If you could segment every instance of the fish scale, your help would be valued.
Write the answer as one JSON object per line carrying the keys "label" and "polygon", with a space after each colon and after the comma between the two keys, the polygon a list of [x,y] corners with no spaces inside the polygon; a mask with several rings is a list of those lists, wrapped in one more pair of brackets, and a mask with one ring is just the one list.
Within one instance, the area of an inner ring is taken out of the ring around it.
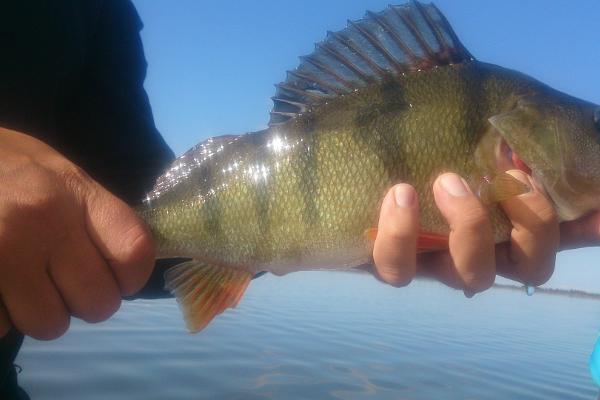
{"label": "fish scale", "polygon": [[[277,88],[269,129],[244,135],[211,138],[182,155],[158,181],[139,211],[156,237],[160,257],[185,257],[194,259],[166,272],[167,287],[178,299],[190,330],[199,331],[222,310],[236,305],[253,274],[264,271],[282,274],[305,269],[329,269],[352,268],[370,260],[372,237],[368,234],[377,226],[380,203],[390,187],[402,181],[415,186],[419,199],[422,237],[435,239],[434,243],[419,241],[420,251],[441,250],[450,230],[435,204],[431,185],[440,173],[451,171],[460,174],[488,208],[496,242],[508,240],[512,226],[497,202],[528,191],[521,183],[503,172],[517,153],[521,164],[529,167],[549,196],[562,219],[571,219],[592,209],[597,202],[600,177],[581,169],[588,162],[600,164],[600,127],[593,123],[598,107],[556,91],[521,73],[478,61],[463,47],[444,17],[434,6],[415,2],[402,6],[393,6],[380,13],[370,13],[362,20],[350,23],[342,32],[329,34]],[[501,152],[505,145],[514,152],[511,158]],[[576,150],[571,159],[563,156],[568,149]],[[564,164],[574,160],[571,170]]]}

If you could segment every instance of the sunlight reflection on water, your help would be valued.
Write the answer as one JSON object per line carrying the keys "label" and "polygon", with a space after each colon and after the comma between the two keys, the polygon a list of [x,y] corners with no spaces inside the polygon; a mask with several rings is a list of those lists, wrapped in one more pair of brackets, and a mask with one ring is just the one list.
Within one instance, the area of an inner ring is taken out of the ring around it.
{"label": "sunlight reflection on water", "polygon": [[403,289],[388,288],[365,275],[335,272],[305,272],[279,278],[268,275],[254,281],[238,309],[227,312],[200,334],[192,336],[186,332],[174,300],[137,301],[124,304],[120,312],[108,322],[93,326],[75,320],[68,335],[52,343],[27,340],[17,362],[25,368],[19,379],[35,399],[252,399],[430,399],[434,398],[455,399],[475,398],[498,399],[593,399],[597,392],[587,370],[587,361],[597,335],[600,303],[594,300],[539,294],[528,298],[523,292],[495,289],[466,300],[461,293],[432,282],[419,281]]}

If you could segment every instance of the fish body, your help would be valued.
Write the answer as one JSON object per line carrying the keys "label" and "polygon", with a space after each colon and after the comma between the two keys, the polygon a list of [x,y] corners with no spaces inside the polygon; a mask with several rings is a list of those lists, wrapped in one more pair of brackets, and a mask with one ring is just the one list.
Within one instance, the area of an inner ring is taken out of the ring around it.
{"label": "fish body", "polygon": [[[488,118],[501,112],[510,105],[505,104],[517,86],[535,88],[537,82],[507,70],[475,61],[421,72],[405,78],[405,82],[385,82],[352,93],[287,122],[260,132],[208,141],[193,149],[179,161],[184,170],[190,163],[199,165],[169,191],[147,202],[149,208],[145,215],[157,237],[160,254],[216,260],[223,263],[251,268],[252,272],[267,271],[279,273],[293,269],[354,266],[367,261],[371,250],[364,231],[376,226],[380,203],[387,190],[395,183],[408,182],[414,185],[420,197],[422,227],[425,231],[443,234],[448,229],[433,201],[432,182],[443,171],[454,171],[464,176],[475,190],[485,182],[484,177],[498,174],[494,167],[477,162],[475,155],[489,127]],[[505,238],[510,225],[494,206],[494,226],[498,240]]]}
{"label": "fish body", "polygon": [[278,88],[269,129],[243,135],[212,138],[187,151],[159,180],[140,211],[157,240],[160,257],[188,257],[194,259],[167,274],[167,284],[179,299],[191,330],[199,330],[224,308],[235,305],[253,273],[264,271],[281,274],[304,269],[351,268],[369,261],[373,244],[366,232],[377,226],[379,208],[386,191],[397,182],[413,184],[419,195],[422,231],[439,236],[447,235],[449,229],[433,201],[432,183],[439,174],[450,170],[461,175],[489,207],[496,242],[506,241],[512,226],[497,204],[503,197],[518,194],[521,187],[502,172],[525,164],[551,197],[562,220],[574,219],[597,207],[600,187],[600,156],[598,106],[568,96],[518,72],[477,61],[463,47],[441,13],[434,6],[417,3],[393,7],[379,14],[371,13],[339,34],[331,34]]}

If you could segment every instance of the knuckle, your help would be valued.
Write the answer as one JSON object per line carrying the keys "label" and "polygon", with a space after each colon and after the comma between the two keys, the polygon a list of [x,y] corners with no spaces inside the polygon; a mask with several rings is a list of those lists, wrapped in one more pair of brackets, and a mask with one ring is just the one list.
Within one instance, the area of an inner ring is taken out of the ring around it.
{"label": "knuckle", "polygon": [[417,227],[410,223],[407,223],[407,221],[383,221],[383,229],[381,229],[382,235],[379,235],[377,239],[381,240],[384,239],[391,242],[396,243],[408,241],[415,241],[417,236]]}
{"label": "knuckle", "polygon": [[53,180],[51,174],[42,168],[32,167],[28,173],[24,176],[25,182],[21,182],[17,190],[17,196],[18,205],[24,209],[35,211],[44,211],[52,208],[57,199],[57,191],[52,189],[52,184]]}
{"label": "knuckle", "polygon": [[371,272],[376,278],[385,283],[397,288],[406,286],[410,284],[413,280],[414,274],[410,272],[406,269],[401,268],[397,265],[388,264],[384,263],[375,263],[374,268]]}
{"label": "knuckle", "polygon": [[530,272],[523,274],[522,281],[527,284],[538,286],[545,284],[550,279],[553,274],[555,266],[554,258],[546,262],[535,266],[534,268],[530,269]]}
{"label": "knuckle", "polygon": [[87,175],[81,168],[70,162],[66,160],[61,161],[56,173],[62,185],[71,192],[76,194],[80,194],[83,188],[88,186],[87,183],[88,179]]}
{"label": "knuckle", "polygon": [[550,278],[552,275],[552,273],[544,273],[542,274],[537,274],[532,278],[527,280],[526,282],[527,282],[531,285],[536,286],[540,286],[548,282]]}
{"label": "knuckle", "polygon": [[46,316],[45,318],[38,320],[39,322],[26,327],[23,329],[23,333],[38,340],[52,340],[61,337],[68,329],[70,325],[70,319],[68,315],[60,313],[62,314],[57,314],[51,317]]}
{"label": "knuckle", "polygon": [[120,251],[118,263],[126,267],[121,270],[125,275],[118,275],[121,294],[126,296],[133,295],[142,288],[152,271],[153,263],[155,256],[155,246],[151,236],[143,224],[137,223],[128,228],[122,238],[122,246]]}
{"label": "knuckle", "polygon": [[387,229],[382,232],[388,240],[394,243],[398,243],[410,241],[416,241],[416,232],[413,232],[407,229],[403,229],[398,227],[394,227],[396,228]]}
{"label": "knuckle", "polygon": [[382,279],[388,284],[394,287],[399,288],[407,286],[412,282],[413,278],[411,275],[405,274],[389,274],[385,275],[381,274]]}
{"label": "knuckle", "polygon": [[15,153],[11,154],[10,159],[13,170],[17,170],[30,167],[34,165],[38,165],[38,160],[35,159],[35,157],[29,154],[23,152],[15,154]]}
{"label": "knuckle", "polygon": [[482,292],[492,287],[494,283],[495,279],[495,274],[485,274],[474,272],[464,274],[462,278],[465,288],[471,290],[475,292]]}
{"label": "knuckle", "polygon": [[36,165],[28,166],[28,171],[23,173],[15,182],[15,186],[11,188],[12,192],[11,197],[10,195],[12,211],[19,215],[30,218],[40,219],[44,220],[51,216],[55,210],[59,207],[63,194],[56,182],[56,176],[44,168]]}
{"label": "knuckle", "polygon": [[398,259],[390,260],[389,257],[384,260],[379,257],[374,257],[375,267],[374,273],[384,282],[395,287],[403,287],[410,284],[416,272],[416,260],[404,259],[402,260]]}
{"label": "knuckle", "polygon": [[36,192],[22,197],[20,202],[16,206],[20,213],[32,217],[41,217],[51,212],[56,206],[58,198],[53,193],[49,192]]}
{"label": "knuckle", "polygon": [[481,205],[478,204],[475,206],[467,208],[460,213],[457,217],[453,224],[455,228],[458,226],[465,230],[470,230],[476,232],[490,227],[490,223],[487,210]]}
{"label": "knuckle", "polygon": [[60,212],[60,201],[56,193],[48,192],[32,192],[23,194],[20,199],[13,203],[8,211],[8,217],[14,220],[7,222],[10,224],[19,221],[23,226],[23,230],[29,229],[32,234],[46,235],[46,237],[52,237],[57,240],[61,237],[67,234],[66,230],[56,229],[62,225],[62,216]]}
{"label": "knuckle", "polygon": [[126,230],[123,237],[122,254],[124,263],[132,265],[142,264],[154,258],[154,243],[150,234],[145,226],[140,223],[136,223]]}
{"label": "knuckle", "polygon": [[121,299],[117,296],[113,296],[94,302],[80,317],[85,321],[89,323],[97,323],[102,322],[108,319],[113,315],[119,310],[121,303]]}

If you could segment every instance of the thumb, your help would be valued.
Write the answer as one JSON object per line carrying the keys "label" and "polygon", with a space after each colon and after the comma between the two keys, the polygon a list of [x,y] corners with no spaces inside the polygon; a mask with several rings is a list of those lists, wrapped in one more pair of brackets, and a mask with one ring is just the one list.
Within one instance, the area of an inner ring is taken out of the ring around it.
{"label": "thumb", "polygon": [[145,224],[135,212],[122,201],[98,185],[96,186],[85,199],[86,223],[86,229],[91,239],[109,265],[120,287],[122,295],[126,296],[134,294],[142,288],[149,278],[153,268],[155,259],[155,249],[151,234]]}

